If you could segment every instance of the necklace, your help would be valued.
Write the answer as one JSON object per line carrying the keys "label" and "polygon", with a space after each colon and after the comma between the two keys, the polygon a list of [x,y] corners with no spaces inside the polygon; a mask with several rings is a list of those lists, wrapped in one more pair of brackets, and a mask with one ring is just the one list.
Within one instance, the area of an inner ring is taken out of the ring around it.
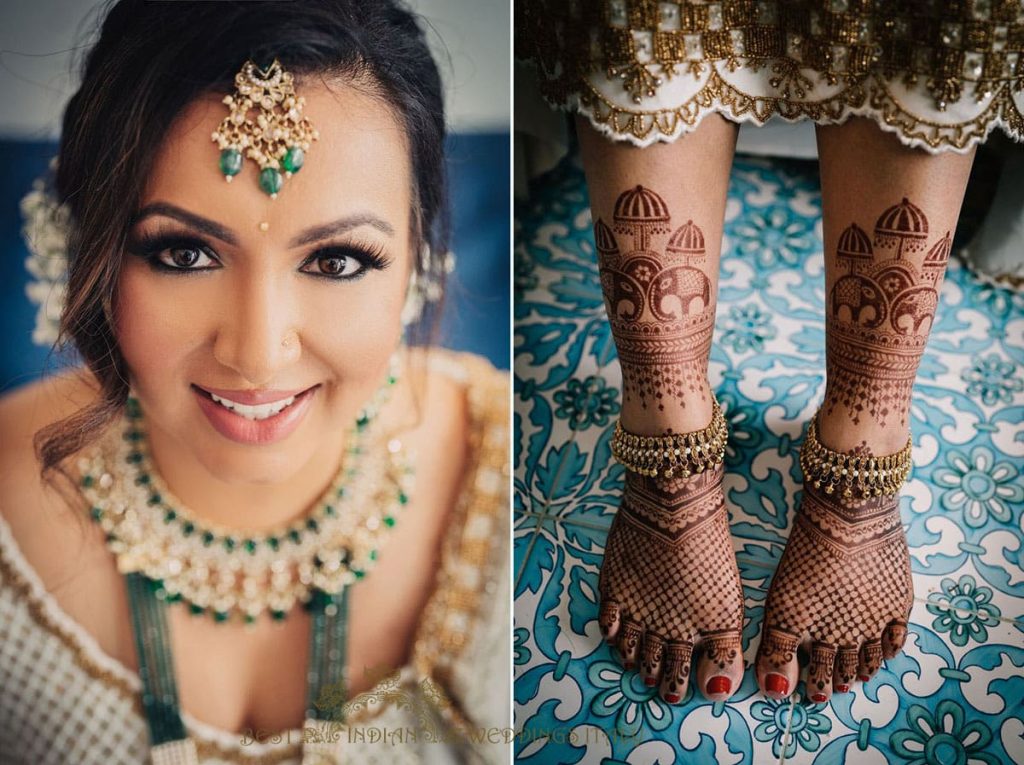
{"label": "necklace", "polygon": [[335,479],[306,516],[269,532],[253,534],[201,522],[172,495],[151,463],[139,401],[129,398],[121,439],[114,450],[100,451],[80,462],[82,494],[90,504],[90,517],[106,531],[106,542],[123,574],[138,572],[155,583],[157,597],[167,602],[187,601],[192,614],[207,614],[222,623],[236,614],[250,624],[264,611],[280,621],[297,602],[308,608],[316,591],[334,595],[366,575],[376,562],[379,546],[407,503],[413,477],[412,462],[402,456],[402,444],[396,439],[367,448],[375,433],[376,415],[397,379],[392,370],[387,381],[361,413],[349,433],[345,455]]}

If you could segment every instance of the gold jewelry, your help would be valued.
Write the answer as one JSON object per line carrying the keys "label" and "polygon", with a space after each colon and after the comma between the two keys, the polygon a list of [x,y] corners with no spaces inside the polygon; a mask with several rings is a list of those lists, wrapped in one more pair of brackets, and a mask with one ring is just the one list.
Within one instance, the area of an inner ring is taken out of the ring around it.
{"label": "gold jewelry", "polygon": [[185,600],[193,614],[208,614],[221,623],[237,613],[248,624],[267,611],[273,619],[282,620],[295,604],[310,602],[314,589],[333,594],[364,577],[375,565],[379,549],[409,501],[414,473],[412,459],[402,454],[402,444],[397,438],[386,442],[377,434],[377,413],[395,380],[394,371],[352,426],[344,461],[334,480],[308,515],[276,529],[254,533],[203,523],[175,498],[150,462],[141,411],[136,399],[129,399],[122,436],[115,445],[100,449],[79,461],[82,495],[89,501],[91,518],[106,532],[106,540],[121,573],[139,572],[160,584],[165,600]]}
{"label": "gold jewelry", "polygon": [[621,421],[617,423],[611,444],[612,455],[628,470],[649,477],[663,476],[667,478],[678,476],[685,478],[713,467],[723,461],[728,432],[724,415],[717,401],[713,396],[712,418],[708,426],[701,430],[682,434],[669,434],[662,436],[641,436],[630,433],[622,428]]}
{"label": "gold jewelry", "polygon": [[800,452],[800,462],[805,481],[811,482],[816,489],[823,488],[826,494],[831,494],[840,489],[843,497],[849,499],[856,494],[858,498],[897,494],[909,475],[912,465],[912,440],[908,433],[907,444],[897,453],[881,456],[848,454],[832,451],[819,442],[817,432],[817,413],[811,420],[805,440]]}
{"label": "gold jewelry", "polygon": [[[260,168],[259,185],[272,199],[276,197],[283,184],[283,177],[289,177],[300,170],[312,141],[319,139],[319,132],[301,114],[306,99],[295,95],[292,74],[283,70],[276,58],[266,70],[262,69],[249,59],[235,77],[236,92],[223,98],[230,111],[211,138],[220,148],[220,169],[228,182],[242,170],[243,155],[256,161]],[[254,121],[249,118],[249,111],[254,108],[259,110]]]}

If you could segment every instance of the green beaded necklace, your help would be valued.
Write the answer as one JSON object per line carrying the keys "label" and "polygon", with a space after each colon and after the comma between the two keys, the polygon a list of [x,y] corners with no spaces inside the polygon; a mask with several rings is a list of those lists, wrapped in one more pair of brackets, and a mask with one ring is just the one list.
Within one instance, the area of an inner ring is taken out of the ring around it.
{"label": "green beaded necklace", "polygon": [[253,623],[264,610],[280,621],[296,603],[307,605],[317,591],[334,594],[364,577],[377,560],[379,544],[408,502],[413,469],[401,453],[401,443],[395,439],[370,450],[365,443],[373,434],[376,414],[397,379],[392,372],[383,387],[354,423],[342,467],[334,481],[308,515],[269,533],[251,534],[203,523],[178,503],[149,462],[141,407],[135,398],[129,399],[122,441],[114,455],[96,454],[82,465],[82,492],[91,505],[90,515],[106,532],[107,546],[116,554],[121,573],[139,572],[155,582],[161,599],[169,603],[185,601],[193,615],[207,614],[218,622],[226,622],[236,611],[246,623]]}

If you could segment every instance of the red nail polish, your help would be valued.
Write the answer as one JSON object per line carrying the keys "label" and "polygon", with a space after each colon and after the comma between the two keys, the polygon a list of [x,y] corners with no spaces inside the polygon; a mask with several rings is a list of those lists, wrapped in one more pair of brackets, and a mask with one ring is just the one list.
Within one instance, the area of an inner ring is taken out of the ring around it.
{"label": "red nail polish", "polygon": [[674,704],[679,702],[681,698],[678,694],[668,693],[670,694],[665,694],[665,700],[669,703]]}
{"label": "red nail polish", "polygon": [[649,687],[653,687],[657,685],[657,680],[653,677],[645,677],[644,682],[645,686]]}
{"label": "red nail polish", "polygon": [[635,663],[633,662],[628,662],[628,661],[624,663],[624,669],[627,671],[632,671],[635,667]]}
{"label": "red nail polish", "polygon": [[841,693],[845,693],[849,691],[850,689],[849,685],[837,685],[835,688],[836,691]]}
{"label": "red nail polish", "polygon": [[784,695],[788,694],[789,686],[788,679],[781,675],[774,673],[766,675],[765,682],[765,687],[768,692]]}
{"label": "red nail polish", "polygon": [[857,677],[859,678],[858,679],[863,682],[868,682],[870,681],[870,677],[865,675],[861,675]]}
{"label": "red nail polish", "polygon": [[811,697],[815,703],[823,703],[827,701],[827,696],[823,694],[816,694]]}
{"label": "red nail polish", "polygon": [[709,679],[706,686],[706,692],[710,695],[728,693],[731,688],[731,684],[729,678],[722,676],[716,676]]}

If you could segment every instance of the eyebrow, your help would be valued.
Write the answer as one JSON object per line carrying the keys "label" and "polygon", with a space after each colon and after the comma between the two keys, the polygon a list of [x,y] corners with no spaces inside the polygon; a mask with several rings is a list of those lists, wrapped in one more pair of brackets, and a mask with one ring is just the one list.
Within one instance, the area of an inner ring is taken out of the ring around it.
{"label": "eyebrow", "polygon": [[[296,235],[287,245],[292,248],[326,239],[362,226],[370,226],[389,236],[394,236],[395,231],[392,225],[374,214],[365,212],[343,217],[331,222],[310,227]],[[232,245],[237,245],[238,239],[232,230],[210,219],[168,203],[153,203],[141,209],[132,221],[132,226],[149,217],[160,215],[178,220],[201,232]]]}

